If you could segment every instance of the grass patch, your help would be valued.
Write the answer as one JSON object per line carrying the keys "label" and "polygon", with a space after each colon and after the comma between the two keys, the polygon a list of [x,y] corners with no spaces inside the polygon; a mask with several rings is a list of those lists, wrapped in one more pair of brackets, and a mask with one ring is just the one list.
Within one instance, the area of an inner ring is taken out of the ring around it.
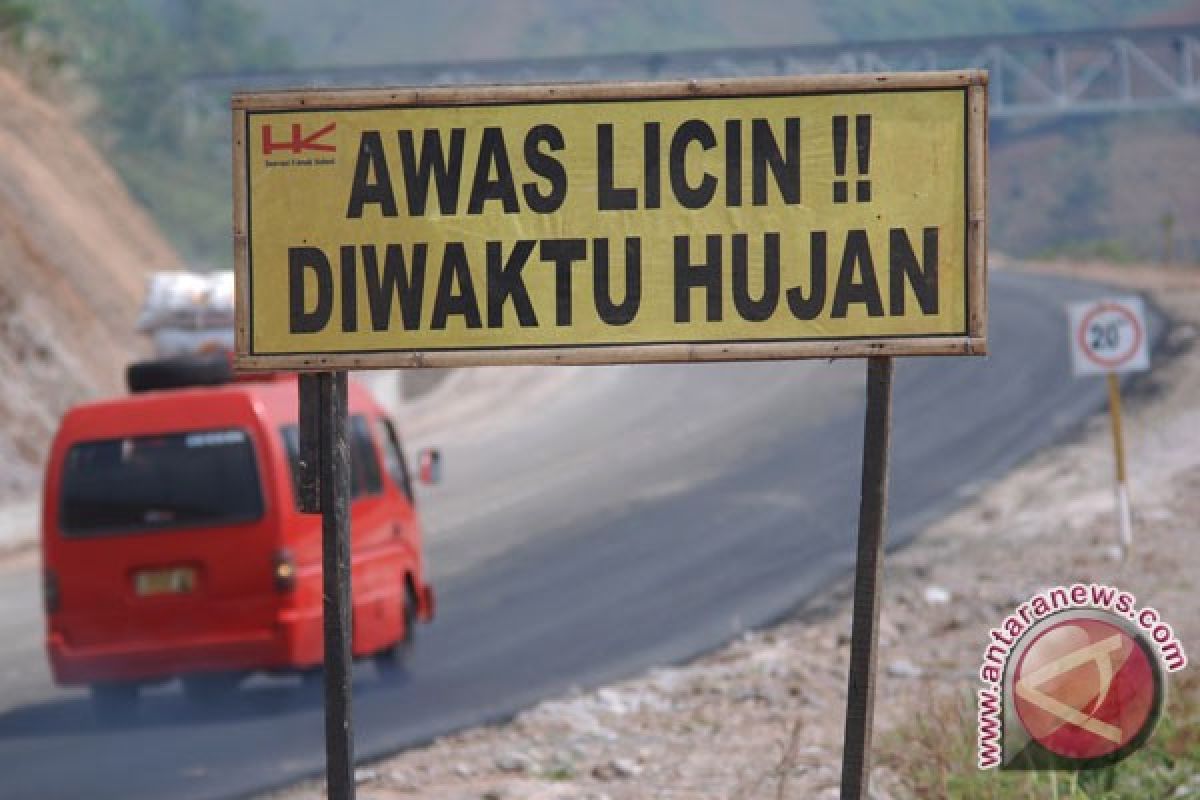
{"label": "grass patch", "polygon": [[556,764],[545,770],[542,774],[542,779],[546,781],[572,781],[575,777],[575,772],[573,768],[564,764]]}
{"label": "grass patch", "polygon": [[1080,772],[1021,772],[981,771],[976,766],[976,713],[973,694],[936,697],[930,707],[880,741],[880,765],[892,769],[905,797],[921,800],[940,798],[977,800],[1148,800],[1152,798],[1200,798],[1200,678],[1193,669],[1168,677],[1168,706],[1154,734],[1143,748],[1115,766]]}

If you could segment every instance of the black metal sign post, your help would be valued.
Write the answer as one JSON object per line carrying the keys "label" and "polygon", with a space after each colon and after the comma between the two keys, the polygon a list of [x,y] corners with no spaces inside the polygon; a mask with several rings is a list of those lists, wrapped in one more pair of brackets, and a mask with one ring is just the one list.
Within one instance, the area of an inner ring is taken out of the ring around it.
{"label": "black metal sign post", "polygon": [[841,793],[841,800],[864,800],[868,795],[875,691],[880,596],[885,536],[889,448],[890,442],[893,359],[889,357],[873,357],[868,360],[867,372],[861,496],[852,624],[851,648],[843,755]]}
{"label": "black metal sign post", "polygon": [[322,514],[322,571],[323,575],[325,736],[327,769],[327,795],[330,800],[353,800],[355,793],[353,740],[352,685],[351,553],[349,522],[350,468],[347,438],[347,372],[338,371],[299,376],[299,401],[300,503],[303,512]]}

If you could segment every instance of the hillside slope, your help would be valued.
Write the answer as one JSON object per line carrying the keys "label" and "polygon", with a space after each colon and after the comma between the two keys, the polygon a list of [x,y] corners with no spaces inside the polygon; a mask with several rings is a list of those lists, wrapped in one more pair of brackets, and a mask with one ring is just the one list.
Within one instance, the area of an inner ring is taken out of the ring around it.
{"label": "hillside slope", "polygon": [[[646,52],[687,48],[914,38],[924,36],[983,35],[1139,25],[1190,24],[1200,19],[1200,0],[1075,0],[964,4],[956,0],[865,0],[855,3],[819,3],[814,0],[748,0],[738,3],[674,0],[516,0],[498,4],[470,0],[436,7],[411,0],[353,0],[333,7],[321,0],[237,0],[258,15],[263,31],[290,45],[295,64],[305,66],[521,58],[605,52]],[[1200,112],[1171,112],[995,121],[991,129],[990,243],[995,250],[1020,257],[1060,255],[1200,263]]]}
{"label": "hillside slope", "polygon": [[584,53],[670,50],[686,48],[830,41],[833,37],[821,18],[820,5],[807,0],[743,0],[735,4],[714,0],[512,0],[502,3],[468,0],[444,4],[421,3],[416,0],[353,0],[335,5],[321,0],[238,0],[241,6],[259,16],[264,32],[288,43],[294,62],[303,66],[495,59],[578,55]]}
{"label": "hillside slope", "polygon": [[141,344],[133,330],[134,316],[141,299],[148,270],[179,266],[179,258],[142,209],[135,204],[112,169],[64,115],[28,91],[15,77],[0,71],[0,223],[0,372],[5,378],[0,389],[0,489],[0,500],[25,498],[37,484],[44,452],[62,411],[76,402],[120,391],[123,368]]}

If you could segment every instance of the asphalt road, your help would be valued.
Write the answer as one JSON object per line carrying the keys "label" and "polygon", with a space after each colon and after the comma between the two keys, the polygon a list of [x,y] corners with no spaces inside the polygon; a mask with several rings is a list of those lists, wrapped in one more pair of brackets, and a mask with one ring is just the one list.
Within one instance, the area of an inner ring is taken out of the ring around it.
{"label": "asphalt road", "polygon": [[[825,363],[772,363],[582,369],[530,407],[446,437],[447,485],[424,496],[430,557],[439,586],[439,618],[422,631],[408,680],[397,686],[381,683],[367,664],[358,668],[355,711],[360,759],[385,754],[464,726],[503,717],[548,695],[629,675],[652,665],[684,660],[787,613],[852,566],[858,498],[864,365],[860,362]],[[0,798],[51,800],[58,798],[211,798],[239,796],[317,773],[324,767],[320,695],[288,679],[255,679],[228,706],[198,714],[172,685],[145,693],[141,723],[121,730],[96,726],[85,695],[51,688],[41,656],[36,564],[31,559],[0,570]],[[889,541],[896,547],[987,482],[1067,431],[1103,403],[1102,381],[1071,378],[1062,303],[1098,293],[1094,286],[994,272],[991,287],[991,357],[907,359],[897,363]]]}

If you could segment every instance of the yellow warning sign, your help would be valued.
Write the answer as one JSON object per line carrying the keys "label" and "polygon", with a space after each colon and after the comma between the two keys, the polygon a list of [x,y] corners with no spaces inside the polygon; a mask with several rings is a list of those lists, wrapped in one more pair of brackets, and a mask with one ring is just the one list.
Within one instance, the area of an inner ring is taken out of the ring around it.
{"label": "yellow warning sign", "polygon": [[234,96],[239,327],[238,364],[244,368],[312,369],[511,363],[574,363],[984,352],[985,75],[970,72],[697,83],[297,92]]}

